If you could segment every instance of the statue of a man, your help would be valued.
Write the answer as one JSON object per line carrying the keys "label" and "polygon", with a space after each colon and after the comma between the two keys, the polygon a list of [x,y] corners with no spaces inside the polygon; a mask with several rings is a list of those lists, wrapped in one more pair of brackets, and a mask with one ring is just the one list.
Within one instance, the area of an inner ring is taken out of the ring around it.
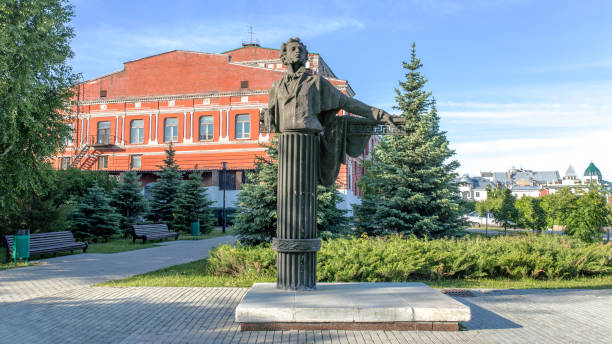
{"label": "statue of a man", "polygon": [[[321,135],[320,156],[319,183],[328,186],[333,184],[338,174],[340,164],[345,162],[345,154],[355,157],[362,153],[371,135],[351,135],[349,128],[350,123],[358,122],[369,124],[373,127],[382,121],[394,128],[402,123],[403,118],[393,116],[380,109],[365,104],[344,94],[324,78],[318,75],[308,75],[305,64],[308,60],[308,52],[305,45],[297,38],[291,38],[280,47],[280,61],[287,66],[287,71],[281,80],[274,82],[269,92],[269,104],[267,112],[264,117],[264,124],[268,132],[297,132]],[[346,116],[340,117],[336,114],[341,109],[353,114],[361,116],[368,120]]]}

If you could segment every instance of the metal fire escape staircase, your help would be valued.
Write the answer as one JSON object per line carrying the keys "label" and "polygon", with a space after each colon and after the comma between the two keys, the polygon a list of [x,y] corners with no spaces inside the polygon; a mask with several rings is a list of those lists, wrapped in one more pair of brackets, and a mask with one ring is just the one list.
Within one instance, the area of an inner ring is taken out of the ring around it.
{"label": "metal fire escape staircase", "polygon": [[91,147],[89,144],[84,144],[75,156],[71,163],[70,167],[78,167],[82,159],[86,156],[89,151]]}

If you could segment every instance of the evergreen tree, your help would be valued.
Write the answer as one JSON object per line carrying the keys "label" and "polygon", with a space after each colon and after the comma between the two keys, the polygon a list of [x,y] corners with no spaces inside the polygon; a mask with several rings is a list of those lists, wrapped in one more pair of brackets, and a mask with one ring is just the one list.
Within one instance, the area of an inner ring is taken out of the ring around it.
{"label": "evergreen tree", "polygon": [[175,151],[171,143],[166,151],[166,157],[164,160],[164,165],[160,166],[161,172],[156,173],[158,178],[155,184],[150,188],[151,196],[151,211],[148,218],[153,222],[164,223],[171,227],[174,218],[173,215],[175,205],[174,203],[178,195],[178,192],[182,182],[182,176],[174,157]]}
{"label": "evergreen tree", "polygon": [[519,215],[518,211],[515,205],[516,199],[512,194],[509,189],[505,189],[497,188],[492,194],[493,201],[495,205],[493,209],[493,213],[497,221],[501,222],[505,233],[508,226],[514,225],[518,221]]}
{"label": "evergreen tree", "polygon": [[406,80],[398,82],[402,90],[396,89],[396,107],[406,119],[405,135],[383,137],[380,144],[374,152],[372,160],[365,162],[366,173],[359,184],[364,194],[361,205],[355,206],[356,225],[359,232],[365,232],[371,235],[385,235],[395,233],[412,234],[423,237],[440,237],[453,234],[463,226],[459,210],[460,197],[455,181],[459,164],[456,160],[449,160],[455,153],[450,149],[446,135],[439,127],[439,118],[432,94],[423,89],[427,79],[418,71],[422,67],[413,43],[410,63],[404,62]]}
{"label": "evergreen tree", "polygon": [[114,208],[110,204],[110,198],[105,194],[103,189],[96,184],[87,190],[76,210],[72,214],[72,230],[75,236],[79,238],[90,239],[96,242],[100,237],[106,241],[113,235],[119,233],[119,228],[120,216],[116,213]]}
{"label": "evergreen tree", "polygon": [[353,231],[350,218],[347,216],[348,210],[340,209],[337,206],[342,202],[342,198],[336,186],[326,187],[319,185],[317,189],[317,201],[318,199],[317,219],[318,235],[322,238],[330,238],[353,235]]}
{"label": "evergreen tree", "polygon": [[239,240],[242,244],[249,245],[255,245],[266,242],[270,242],[276,235],[277,213],[277,189],[278,167],[277,161],[278,153],[278,141],[275,136],[266,148],[266,156],[257,156],[255,165],[256,167],[255,172],[247,174],[249,182],[242,185],[242,189],[238,196],[238,203],[234,218],[234,222],[233,229],[237,232]]}
{"label": "evergreen tree", "polygon": [[120,223],[120,230],[126,235],[131,230],[132,226],[137,223],[140,218],[148,213],[148,202],[141,191],[140,179],[137,173],[133,171],[129,171],[125,173],[124,172],[122,180],[112,193],[111,205],[115,208],[117,213],[121,216]]}
{"label": "evergreen tree", "polygon": [[183,181],[179,189],[179,193],[174,203],[174,219],[172,228],[175,232],[180,230],[188,232],[192,221],[200,220],[200,231],[204,234],[209,233],[214,227],[213,211],[211,207],[213,202],[206,198],[206,189],[202,183],[202,172],[194,172],[189,175],[189,180]]}
{"label": "evergreen tree", "polygon": [[586,242],[593,242],[602,240],[602,228],[609,224],[610,214],[610,208],[607,204],[604,196],[599,188],[593,186],[586,195],[581,196],[577,199],[575,207],[568,217],[565,233]]}
{"label": "evergreen tree", "polygon": [[[246,245],[255,245],[270,241],[276,236],[277,214],[278,140],[274,137],[267,146],[265,157],[257,157],[255,172],[248,174],[249,183],[243,184],[243,188],[238,197],[238,206],[234,218],[234,224],[233,228],[238,234],[240,242]],[[337,209],[337,205],[341,200],[341,196],[335,187],[327,188],[319,186],[317,196],[318,203],[317,218],[317,225],[318,231],[324,237],[333,237],[341,235],[351,234],[350,219],[345,217],[346,211]]]}

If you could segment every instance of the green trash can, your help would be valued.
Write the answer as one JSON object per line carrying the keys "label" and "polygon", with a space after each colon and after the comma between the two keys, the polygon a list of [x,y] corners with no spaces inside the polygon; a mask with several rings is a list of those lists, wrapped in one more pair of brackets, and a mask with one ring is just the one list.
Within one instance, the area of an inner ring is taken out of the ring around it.
{"label": "green trash can", "polygon": [[30,231],[27,229],[22,229],[17,231],[17,232],[14,236],[13,256],[16,266],[17,260],[23,260],[28,261],[30,254]]}
{"label": "green trash can", "polygon": [[199,219],[198,219],[191,221],[191,235],[194,236],[200,236],[200,224]]}

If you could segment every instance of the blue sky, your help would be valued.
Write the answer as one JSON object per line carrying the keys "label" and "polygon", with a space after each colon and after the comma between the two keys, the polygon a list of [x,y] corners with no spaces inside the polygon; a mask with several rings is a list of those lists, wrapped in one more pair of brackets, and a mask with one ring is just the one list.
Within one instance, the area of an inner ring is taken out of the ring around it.
{"label": "blue sky", "polygon": [[458,172],[474,175],[482,171],[503,171],[513,166],[539,170],[559,170],[562,175],[571,163],[580,175],[592,159],[608,181],[612,178],[612,0],[563,1],[492,0],[316,1],[299,2],[277,1],[153,1],[75,0],[75,30],[73,68],[87,79],[122,69],[122,62],[176,49],[210,52],[221,52],[238,47],[249,38],[247,29],[251,25],[261,46],[276,48],[289,37],[300,36],[311,51],[318,52],[340,78],[347,79],[362,101],[393,112],[394,89],[404,74],[401,63],[409,58],[410,46],[414,41],[424,66],[423,72],[429,79],[427,87],[438,100],[441,122],[462,166]]}

